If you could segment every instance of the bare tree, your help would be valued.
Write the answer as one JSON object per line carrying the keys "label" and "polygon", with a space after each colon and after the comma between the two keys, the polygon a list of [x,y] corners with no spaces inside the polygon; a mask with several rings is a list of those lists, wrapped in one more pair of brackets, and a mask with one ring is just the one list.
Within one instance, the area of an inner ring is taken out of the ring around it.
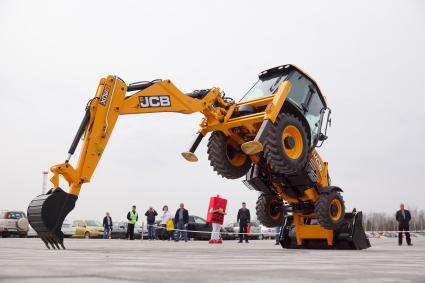
{"label": "bare tree", "polygon": [[[398,230],[398,224],[395,218],[395,214],[393,215],[388,213],[374,212],[365,213],[363,221],[365,228],[365,230],[370,231],[393,231]],[[425,210],[421,209],[413,208],[409,210],[412,218],[410,222],[410,230],[418,230],[423,231],[425,228]]]}

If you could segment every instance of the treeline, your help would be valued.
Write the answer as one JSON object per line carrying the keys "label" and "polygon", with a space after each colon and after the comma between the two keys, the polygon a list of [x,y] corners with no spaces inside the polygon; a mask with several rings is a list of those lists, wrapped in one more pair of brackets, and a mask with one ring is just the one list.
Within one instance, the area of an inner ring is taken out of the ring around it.
{"label": "treeline", "polygon": [[[398,230],[398,223],[395,218],[395,211],[393,214],[385,213],[372,212],[368,213],[364,213],[363,218],[363,223],[366,231],[394,231]],[[410,222],[410,230],[425,230],[425,210],[421,209],[409,209],[412,218]]]}

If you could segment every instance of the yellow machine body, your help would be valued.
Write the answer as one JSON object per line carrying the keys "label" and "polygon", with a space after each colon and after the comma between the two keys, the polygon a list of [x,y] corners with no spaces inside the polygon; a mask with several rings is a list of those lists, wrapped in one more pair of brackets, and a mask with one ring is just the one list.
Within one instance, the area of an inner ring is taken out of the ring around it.
{"label": "yellow machine body", "polygon": [[[189,161],[198,161],[194,152],[202,137],[213,131],[217,140],[226,139],[226,144],[236,150],[228,161],[229,166],[240,166],[247,164],[247,160],[265,172],[272,191],[276,193],[280,202],[287,202],[291,204],[304,203],[316,203],[321,193],[321,188],[329,188],[328,164],[321,159],[314,147],[308,152],[308,162],[316,180],[313,185],[294,197],[288,194],[284,183],[278,181],[270,171],[274,166],[264,163],[263,151],[267,142],[261,134],[266,126],[279,123],[281,113],[292,87],[291,81],[281,81],[272,94],[236,103],[231,99],[225,97],[218,87],[186,94],[181,91],[169,80],[161,80],[127,85],[119,77],[110,75],[100,80],[95,96],[88,103],[85,116],[65,162],[51,166],[53,188],[49,193],[57,197],[61,203],[56,210],[62,212],[59,206],[67,207],[65,215],[72,209],[84,183],[90,182],[120,115],[171,112],[186,114],[200,112],[204,116],[199,125],[197,141],[190,150],[181,154]],[[29,219],[33,222],[46,245],[51,244],[54,248],[59,243],[63,245],[58,225],[65,216],[61,215],[58,219],[41,213],[43,207],[39,203],[50,201],[53,207],[55,201],[47,196],[40,196],[30,204],[28,211]],[[294,210],[293,215],[297,245],[301,246],[304,239],[324,239],[330,247],[333,243],[333,231],[316,224],[306,224],[308,219],[315,219],[315,212],[306,213]],[[300,134],[295,127],[287,127],[282,137],[283,149],[290,158],[297,159],[305,150],[306,144],[300,143]],[[83,137],[83,143],[76,167],[69,162],[81,137]],[[63,193],[59,186],[60,176],[68,182],[69,194]],[[241,114],[243,109],[256,109],[250,113]],[[285,65],[297,70],[303,72],[292,65]],[[55,230],[53,234],[48,233]]]}

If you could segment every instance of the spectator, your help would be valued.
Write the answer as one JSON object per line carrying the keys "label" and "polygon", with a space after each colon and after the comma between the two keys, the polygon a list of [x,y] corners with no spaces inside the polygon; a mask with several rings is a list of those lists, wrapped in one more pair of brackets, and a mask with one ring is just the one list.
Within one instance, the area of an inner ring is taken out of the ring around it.
{"label": "spectator", "polygon": [[149,240],[154,240],[155,238],[155,226],[154,228],[155,222],[155,218],[158,214],[153,208],[151,205],[147,211],[146,211],[145,215],[147,218],[148,232],[148,236]]}
{"label": "spectator", "polygon": [[112,230],[113,225],[112,218],[110,216],[109,212],[106,212],[106,216],[103,219],[103,224],[104,230],[103,235],[103,239],[107,239],[110,238],[110,234]]}
{"label": "spectator", "polygon": [[175,235],[175,241],[179,241],[181,236],[181,234],[183,234],[185,242],[189,241],[188,240],[187,228],[189,220],[189,217],[188,210],[185,210],[183,202],[182,204],[181,202],[180,207],[176,212],[175,217],[175,222],[177,226],[177,229]]}
{"label": "spectator", "polygon": [[163,240],[168,239],[169,242],[171,239],[171,234],[169,230],[167,230],[167,222],[168,222],[168,227],[172,226],[174,225],[169,225],[172,223],[169,223],[170,221],[172,222],[173,220],[172,214],[171,213],[168,209],[168,207],[166,204],[163,208],[163,214],[161,217],[162,234],[162,238]]}
{"label": "spectator", "polygon": [[237,223],[238,221],[240,227],[239,232],[239,243],[243,243],[243,239],[245,239],[245,242],[248,243],[247,226],[251,221],[250,217],[250,213],[249,209],[246,208],[246,203],[244,202],[242,202],[242,208],[239,209],[237,216]]}
{"label": "spectator", "polygon": [[404,204],[402,203],[400,204],[400,208],[401,209],[396,212],[396,219],[399,223],[399,227],[398,228],[399,232],[398,237],[398,242],[400,246],[402,245],[403,231],[405,231],[406,241],[409,246],[412,246],[409,230],[409,222],[411,219],[411,215],[409,211],[405,209],[404,208]]}
{"label": "spectator", "polygon": [[134,204],[132,207],[132,210],[128,212],[127,216],[128,224],[126,236],[127,239],[134,240],[134,227],[136,223],[138,220],[138,214],[136,211],[136,207]]}

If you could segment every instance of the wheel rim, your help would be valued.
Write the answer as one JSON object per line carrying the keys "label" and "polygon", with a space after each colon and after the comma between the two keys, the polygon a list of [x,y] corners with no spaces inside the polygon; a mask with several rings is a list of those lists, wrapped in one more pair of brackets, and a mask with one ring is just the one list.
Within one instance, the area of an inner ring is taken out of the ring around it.
{"label": "wheel rim", "polygon": [[280,205],[278,201],[274,200],[272,200],[270,204],[269,215],[270,213],[271,218],[275,220],[279,218],[280,216],[280,211],[277,210],[278,206]]}
{"label": "wheel rim", "polygon": [[283,149],[288,157],[295,160],[299,158],[301,155],[303,151],[303,139],[301,133],[298,128],[292,125],[288,125],[288,126],[284,128],[282,138]]}
{"label": "wheel rim", "polygon": [[230,164],[231,164],[236,167],[240,167],[241,166],[246,162],[247,156],[239,151],[237,149],[236,145],[230,140],[228,140],[226,144],[226,155]]}
{"label": "wheel rim", "polygon": [[329,207],[330,213],[330,217],[332,221],[336,221],[340,220],[340,219],[342,215],[342,203],[337,199],[333,199],[330,204],[330,209]]}

